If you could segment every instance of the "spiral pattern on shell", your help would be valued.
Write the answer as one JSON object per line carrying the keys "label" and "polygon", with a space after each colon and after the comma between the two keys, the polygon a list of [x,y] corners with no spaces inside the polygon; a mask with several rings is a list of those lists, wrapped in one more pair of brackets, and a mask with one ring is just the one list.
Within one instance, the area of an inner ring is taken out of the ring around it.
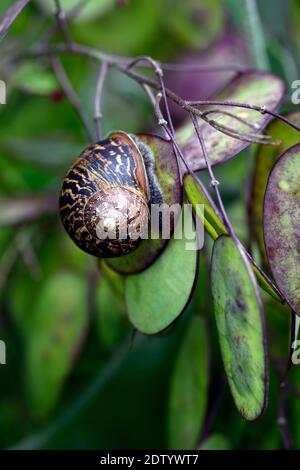
{"label": "spiral pattern on shell", "polygon": [[106,139],[90,146],[83,152],[70,168],[65,177],[60,196],[60,213],[63,224],[68,234],[79,247],[86,252],[99,257],[116,257],[132,252],[137,248],[141,240],[141,236],[148,227],[149,219],[149,210],[148,205],[150,198],[149,184],[142,156],[137,145],[128,134],[121,132],[114,132]]}

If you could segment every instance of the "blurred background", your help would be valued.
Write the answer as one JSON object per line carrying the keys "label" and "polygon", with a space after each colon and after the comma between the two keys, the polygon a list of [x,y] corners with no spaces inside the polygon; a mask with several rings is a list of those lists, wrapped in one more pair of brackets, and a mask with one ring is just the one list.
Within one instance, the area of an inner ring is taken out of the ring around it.
{"label": "blurred background", "polygon": [[[170,387],[178,354],[189,316],[195,311],[202,313],[207,321],[206,337],[209,365],[203,397],[203,415],[199,428],[199,448],[234,449],[281,449],[282,441],[278,423],[279,377],[287,356],[289,321],[284,308],[267,299],[266,308],[272,364],[269,404],[266,414],[255,423],[245,423],[236,410],[224,378],[209,294],[209,279],[202,256],[199,279],[192,303],[180,319],[168,332],[156,337],[135,336],[131,348],[128,341],[133,330],[126,318],[122,279],[109,272],[99,278],[95,260],[82,252],[68,239],[58,218],[57,200],[63,177],[69,165],[88,143],[81,122],[65,97],[46,58],[26,58],[26,52],[47,38],[54,24],[52,0],[30,1],[0,44],[0,78],[7,83],[6,105],[0,105],[0,338],[6,343],[7,364],[0,367],[0,447],[66,449],[168,449],[168,417],[170,402]],[[292,82],[300,77],[300,0],[251,1],[222,0],[88,0],[72,22],[71,31],[77,42],[111,53],[129,56],[148,55],[161,61],[210,65],[233,64],[272,71],[286,80],[290,94]],[[105,86],[103,102],[103,134],[115,129],[134,132],[156,131],[155,117],[150,103],[136,83],[115,70],[111,70]],[[241,239],[247,240],[247,188],[255,149],[249,147],[237,157],[216,170],[229,214]],[[165,75],[167,85],[182,97],[204,99],[223,87],[233,76],[232,72],[204,73],[169,73]],[[69,78],[93,124],[93,103],[99,65],[83,57],[65,55],[62,59]],[[293,375],[293,392],[288,397],[287,416],[295,447],[300,448],[300,430],[299,373],[296,366]],[[171,107],[176,126],[186,119],[181,109]],[[63,9],[71,10],[78,0],[62,0]],[[1,0],[0,11],[1,16],[12,2]],[[288,97],[282,110],[292,109]]]}

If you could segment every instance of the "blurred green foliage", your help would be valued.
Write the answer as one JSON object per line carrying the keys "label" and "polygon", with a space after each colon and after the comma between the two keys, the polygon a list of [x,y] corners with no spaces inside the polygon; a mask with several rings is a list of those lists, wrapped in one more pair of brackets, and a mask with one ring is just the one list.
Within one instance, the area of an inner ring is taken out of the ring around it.
{"label": "blurred green foliage", "polygon": [[[289,323],[287,310],[265,296],[271,360],[270,396],[267,411],[259,421],[251,423],[244,422],[235,408],[223,375],[215,322],[212,313],[207,261],[211,246],[209,239],[201,255],[200,272],[192,303],[182,317],[164,334],[149,338],[138,334],[130,340],[131,331],[125,306],[123,279],[103,268],[99,277],[95,261],[76,248],[64,232],[55,209],[50,215],[46,210],[32,221],[11,226],[10,219],[0,218],[0,338],[7,343],[7,365],[0,367],[0,447],[75,449],[159,449],[181,445],[169,436],[170,410],[186,400],[187,413],[178,417],[191,434],[194,443],[197,431],[201,449],[279,449],[282,445],[277,418],[279,394],[280,368],[286,362]],[[40,41],[53,23],[52,0],[33,0],[17,19],[0,45],[0,78],[7,82],[7,104],[0,107],[0,197],[15,202],[19,198],[50,194],[57,197],[66,168],[86,145],[87,140],[79,119],[64,96],[46,58],[15,61],[16,52],[23,52]],[[222,38],[224,34],[245,34],[244,10],[239,0],[127,0],[122,7],[115,0],[91,0],[71,26],[71,31],[77,41],[113,53],[131,56],[142,54],[167,61],[175,61],[191,54],[201,63],[203,52],[218,42],[222,56]],[[262,16],[268,57],[272,71],[289,80],[297,78],[300,46],[298,22],[300,7],[298,0],[276,0],[276,8],[272,2],[257,1]],[[111,71],[105,89],[103,104],[104,134],[115,128],[135,133],[156,130],[155,119],[150,104],[137,84],[116,71]],[[201,406],[207,403],[206,411],[197,410],[198,423],[185,421],[194,418],[188,399],[195,400],[193,389],[181,391],[180,379],[175,379],[174,373],[188,373],[190,365],[197,381],[199,370],[187,360],[187,370],[182,370],[181,359],[192,352],[181,348],[190,325],[203,322],[207,321],[206,339],[210,352],[209,386],[204,379]],[[238,234],[246,244],[248,240],[245,188],[252,168],[252,150],[248,149],[216,171],[228,210]],[[83,57],[66,56],[61,59],[92,123],[94,95],[98,69],[97,65]],[[300,447],[299,398],[300,377],[297,369],[292,379],[297,393],[289,394],[288,419],[292,429],[295,447]],[[213,75],[198,76],[184,74],[186,95],[196,80],[214,80]],[[9,7],[10,0],[1,0],[0,15]],[[63,0],[63,4],[67,9],[78,2]],[[174,388],[178,397],[170,396]]]}

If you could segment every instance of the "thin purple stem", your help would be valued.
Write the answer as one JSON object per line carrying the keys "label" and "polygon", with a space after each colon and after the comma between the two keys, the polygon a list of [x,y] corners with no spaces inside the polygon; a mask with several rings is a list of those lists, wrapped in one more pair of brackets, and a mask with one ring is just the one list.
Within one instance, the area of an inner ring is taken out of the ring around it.
{"label": "thin purple stem", "polygon": [[137,66],[140,62],[144,62],[149,64],[154,71],[156,75],[158,78],[160,86],[160,90],[162,94],[162,97],[164,104],[168,122],[173,135],[175,135],[175,132],[168,103],[167,95],[166,93],[166,89],[163,78],[163,71],[159,63],[155,61],[150,57],[146,56],[141,56],[143,57],[138,57],[133,60],[127,67],[127,70],[129,70],[135,66]]}
{"label": "thin purple stem", "polygon": [[[216,191],[220,209],[221,209],[221,214],[224,220],[223,220],[227,228],[229,233],[235,240],[246,255],[253,266],[255,266],[267,283],[269,283],[277,293],[281,299],[282,298],[281,294],[276,287],[268,277],[261,269],[254,260],[244,247],[240,241],[236,236],[227,215],[218,187],[214,186]],[[198,176],[194,172],[189,166],[183,154],[174,137],[168,128],[167,123],[163,119],[161,111],[151,91],[147,86],[144,86],[145,89],[153,105],[154,105],[156,114],[158,121],[169,137],[172,142],[175,154],[179,156],[183,162],[187,169],[190,175],[197,181],[199,180]],[[204,147],[203,150],[204,155],[206,155],[206,160],[207,168],[210,169],[210,174],[212,181],[217,181],[214,176],[212,169],[210,165],[204,141],[200,131],[200,137]],[[193,115],[192,118],[193,121]]]}
{"label": "thin purple stem", "polygon": [[[157,120],[159,125],[161,126],[164,121],[167,125],[167,121],[165,121],[164,117],[160,108],[160,102],[161,96],[162,96],[160,92],[155,97],[152,91],[148,85],[141,85],[148,97],[154,109]],[[163,128],[165,138],[169,140],[169,136],[165,131]]]}
{"label": "thin purple stem", "polygon": [[200,128],[197,118],[191,113],[191,119],[194,125],[195,131],[199,140],[209,174],[211,181],[211,185],[213,186],[224,223],[227,229],[229,234],[234,240],[246,256],[251,263],[260,273],[266,281],[268,283],[272,286],[278,295],[282,298],[282,296],[276,287],[271,281],[265,273],[264,273],[244,247],[241,242],[236,235],[227,215],[223,202],[219,188],[219,183],[216,179],[212,168],[210,162],[206,147]]}
{"label": "thin purple stem", "polygon": [[278,119],[297,130],[300,131],[300,126],[295,123],[291,121],[287,118],[275,112],[271,111],[263,105],[264,106],[251,105],[246,103],[230,101],[226,101],[204,100],[199,101],[187,101],[187,103],[193,107],[196,106],[206,106],[210,105],[225,106],[229,106],[243,108],[253,110],[261,113],[262,114],[267,114]]}
{"label": "thin purple stem", "polygon": [[217,130],[222,133],[236,139],[247,142],[251,143],[255,143],[265,145],[277,145],[279,142],[275,141],[276,142],[265,140],[264,136],[259,134],[247,133],[240,132],[232,129],[217,122],[217,121],[206,118],[204,113],[202,117],[209,125]]}
{"label": "thin purple stem", "polygon": [[100,66],[98,78],[97,82],[95,98],[94,113],[94,119],[96,126],[97,135],[97,139],[100,140],[102,139],[102,112],[101,108],[103,91],[104,86],[108,70],[108,66],[107,62],[103,61]]}
{"label": "thin purple stem", "polygon": [[[211,114],[219,114],[223,115],[228,116],[245,125],[249,127],[250,129],[258,131],[257,130],[257,126],[240,117],[231,112],[222,110],[223,109],[216,109],[218,108],[214,109],[208,110],[203,113],[203,117],[205,117]],[[262,136],[265,138],[271,139],[271,136],[267,135]],[[256,136],[259,134],[255,134]]]}
{"label": "thin purple stem", "polygon": [[199,64],[176,64],[160,62],[160,65],[163,70],[176,72],[191,73],[215,73],[232,72],[241,73],[246,71],[246,69],[233,64],[224,65],[216,66],[207,66]]}
{"label": "thin purple stem", "polygon": [[[43,55],[55,55],[63,53],[69,53],[83,55],[99,61],[105,60],[110,64],[115,66],[128,76],[140,83],[149,85],[151,87],[157,90],[161,90],[161,84],[150,78],[128,69],[128,65],[134,61],[131,58],[107,54],[99,50],[89,47],[80,45],[74,42],[68,45],[64,44],[59,44],[54,46],[48,47],[43,46],[36,48],[30,52],[18,56],[19,59]],[[221,106],[230,106],[244,108],[259,112],[262,114],[267,114],[280,120],[296,130],[300,131],[300,126],[281,115],[268,109],[264,106],[249,105],[248,103],[207,100],[195,101],[188,101],[181,98],[172,91],[165,87],[166,96],[183,109],[196,115],[202,117],[202,112],[196,106],[216,105]]]}
{"label": "thin purple stem", "polygon": [[211,185],[215,191],[219,207],[221,212],[227,229],[229,233],[232,238],[236,239],[236,237],[232,226],[228,218],[222,199],[219,189],[219,183],[215,177],[214,173],[212,169],[206,147],[200,128],[198,121],[194,114],[190,113],[191,119],[193,123],[195,130],[197,136],[200,144],[207,168],[211,181]]}
{"label": "thin purple stem", "polygon": [[160,100],[162,96],[159,92],[156,97],[156,99],[150,88],[146,85],[141,85],[147,94],[154,108],[155,114],[157,118],[159,124],[163,130],[166,137],[168,139],[171,141],[177,162],[179,174],[180,182],[181,186],[183,182],[183,177],[181,168],[180,157],[184,162],[189,172],[189,169],[187,164],[181,151],[178,146],[173,133],[168,127],[168,123],[164,118],[160,106]]}
{"label": "thin purple stem", "polygon": [[56,57],[52,57],[52,65],[56,75],[58,81],[65,95],[77,113],[82,122],[89,140],[91,143],[94,139],[93,133],[90,128],[89,124],[89,120],[83,109],[80,101],[66,73],[60,60]]}
{"label": "thin purple stem", "polygon": [[61,31],[64,37],[65,42],[67,46],[70,46],[73,42],[73,40],[70,34],[67,23],[66,15],[61,6],[60,0],[54,0],[55,2],[56,8],[55,15],[58,27]]}

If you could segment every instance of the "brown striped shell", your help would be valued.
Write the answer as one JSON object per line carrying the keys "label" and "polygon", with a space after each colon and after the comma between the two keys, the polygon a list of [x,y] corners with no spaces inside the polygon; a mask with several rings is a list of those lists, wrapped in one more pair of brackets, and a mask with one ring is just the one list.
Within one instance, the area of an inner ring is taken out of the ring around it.
{"label": "brown striped shell", "polygon": [[60,214],[65,229],[74,242],[84,251],[98,257],[117,257],[134,251],[138,246],[141,240],[141,236],[148,227],[149,219],[149,211],[148,204],[150,200],[149,183],[143,159],[138,146],[128,134],[121,132],[112,132],[108,138],[90,146],[81,154],[68,171],[64,180],[60,196]]}

